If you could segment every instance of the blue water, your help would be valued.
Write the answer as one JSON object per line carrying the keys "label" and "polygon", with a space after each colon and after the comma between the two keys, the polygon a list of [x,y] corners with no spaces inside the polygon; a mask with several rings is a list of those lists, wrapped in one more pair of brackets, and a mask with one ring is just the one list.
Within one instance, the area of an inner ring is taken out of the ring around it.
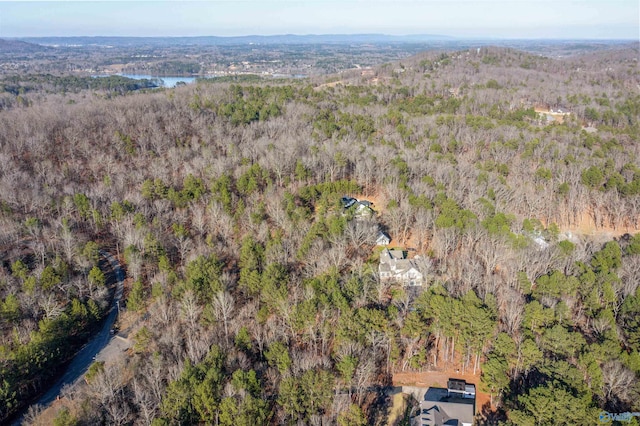
{"label": "blue water", "polygon": [[188,84],[194,82],[196,79],[196,77],[167,76],[156,76],[137,74],[119,74],[121,76],[137,80],[148,79],[160,80],[162,83],[162,87],[172,88],[176,86],[180,82]]}
{"label": "blue water", "polygon": [[[159,81],[161,82],[160,87],[172,88],[181,82],[187,84],[193,83],[199,77],[169,76],[157,76],[141,74],[116,74],[128,78],[139,80],[145,79]],[[287,78],[300,79],[307,78],[307,75],[299,74],[292,75],[288,74],[274,74],[272,78]],[[216,76],[208,76],[209,79],[216,78]],[[97,75],[96,77],[102,77],[108,75]]]}

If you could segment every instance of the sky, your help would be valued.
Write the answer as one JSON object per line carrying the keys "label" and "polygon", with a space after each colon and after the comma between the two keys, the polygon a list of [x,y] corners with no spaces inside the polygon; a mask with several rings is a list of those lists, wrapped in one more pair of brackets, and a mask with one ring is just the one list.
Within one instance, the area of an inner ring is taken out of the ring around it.
{"label": "sky", "polygon": [[0,1],[0,37],[77,36],[219,36],[297,34],[340,34],[379,33],[397,35],[420,34],[434,34],[465,38],[559,38],[582,39],[640,39],[640,0],[634,0],[396,0],[276,0],[148,1]]}

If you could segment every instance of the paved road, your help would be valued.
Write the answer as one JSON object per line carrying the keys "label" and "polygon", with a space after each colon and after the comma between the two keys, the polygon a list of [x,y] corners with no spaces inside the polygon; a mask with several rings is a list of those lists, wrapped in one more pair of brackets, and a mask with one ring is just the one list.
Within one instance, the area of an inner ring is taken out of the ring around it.
{"label": "paved road", "polygon": [[[76,355],[67,368],[64,375],[35,403],[45,408],[58,397],[63,387],[70,384],[74,384],[81,380],[88,368],[94,361],[99,352],[105,347],[112,337],[111,330],[118,314],[118,306],[123,294],[124,274],[117,260],[109,253],[101,250],[100,253],[112,266],[117,281],[117,285],[112,305],[102,328],[97,335],[92,338]],[[22,416],[12,424],[19,425],[22,421]]]}

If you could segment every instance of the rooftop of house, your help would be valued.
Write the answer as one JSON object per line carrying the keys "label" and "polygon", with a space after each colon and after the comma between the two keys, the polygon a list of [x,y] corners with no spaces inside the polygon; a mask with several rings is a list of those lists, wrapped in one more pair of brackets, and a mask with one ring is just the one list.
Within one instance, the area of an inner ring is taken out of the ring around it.
{"label": "rooftop of house", "polygon": [[380,255],[380,259],[379,270],[382,277],[388,278],[391,276],[397,277],[406,274],[410,274],[405,278],[413,280],[417,279],[422,280],[422,274],[414,260],[406,258],[406,252],[402,250],[385,248]]}
{"label": "rooftop of house", "polygon": [[383,256],[389,260],[399,260],[406,259],[406,252],[402,250],[398,249],[384,249],[381,254],[381,260]]}
{"label": "rooftop of house", "polygon": [[345,196],[341,198],[341,202],[343,203],[344,208],[348,208],[350,207],[357,202],[357,199],[351,197]]}
{"label": "rooftop of house", "polygon": [[344,207],[344,208],[348,208],[356,204],[357,204],[359,209],[365,208],[373,206],[373,202],[366,200],[360,200],[356,198],[348,196],[343,196],[342,198],[341,196],[341,201]]}
{"label": "rooftop of house", "polygon": [[463,398],[459,396],[451,396],[448,389],[431,387],[427,391],[423,400],[420,405],[420,420],[422,426],[457,425],[472,425],[475,413],[475,399]]}
{"label": "rooftop of house", "polygon": [[391,239],[384,231],[380,230],[379,230],[377,234],[377,235],[376,239],[378,243],[383,242],[386,244],[391,241]]}

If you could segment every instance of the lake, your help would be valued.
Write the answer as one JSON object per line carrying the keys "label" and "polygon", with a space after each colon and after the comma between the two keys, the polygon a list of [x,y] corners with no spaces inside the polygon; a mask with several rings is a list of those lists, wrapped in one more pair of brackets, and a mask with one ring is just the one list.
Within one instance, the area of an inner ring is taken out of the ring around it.
{"label": "lake", "polygon": [[[157,76],[141,74],[116,74],[120,76],[138,80],[146,79],[151,80],[159,80],[162,82],[161,87],[172,88],[181,82],[188,84],[193,82],[200,77],[192,76]],[[300,79],[307,78],[307,75],[297,74],[293,75],[287,74],[273,74],[272,78],[287,78]],[[205,78],[212,79],[216,78],[219,76],[209,76]],[[96,77],[102,77],[107,75],[93,76]]]}
{"label": "lake", "polygon": [[168,76],[156,76],[137,74],[118,74],[124,77],[139,80],[145,79],[162,80],[162,87],[172,88],[176,86],[180,82],[188,84],[194,82],[197,77]]}

